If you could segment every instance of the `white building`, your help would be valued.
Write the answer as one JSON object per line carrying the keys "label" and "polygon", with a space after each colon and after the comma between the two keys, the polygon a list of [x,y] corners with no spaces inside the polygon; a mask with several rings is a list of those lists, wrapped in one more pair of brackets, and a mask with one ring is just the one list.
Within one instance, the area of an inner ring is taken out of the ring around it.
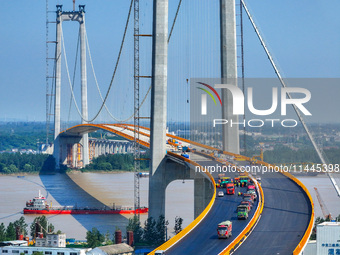
{"label": "white building", "polygon": [[47,233],[46,238],[36,238],[36,242],[35,246],[38,247],[66,247],[66,234],[48,234]]}
{"label": "white building", "polygon": [[317,254],[320,255],[340,255],[340,222],[325,222],[318,225],[317,226]]}
{"label": "white building", "polygon": [[3,246],[5,247],[0,247],[0,255],[20,255],[20,253],[24,253],[26,255],[31,255],[35,252],[43,252],[44,255],[86,255],[87,250],[88,251],[92,249],[88,249],[68,248],[60,248],[44,247],[40,247],[10,246]]}

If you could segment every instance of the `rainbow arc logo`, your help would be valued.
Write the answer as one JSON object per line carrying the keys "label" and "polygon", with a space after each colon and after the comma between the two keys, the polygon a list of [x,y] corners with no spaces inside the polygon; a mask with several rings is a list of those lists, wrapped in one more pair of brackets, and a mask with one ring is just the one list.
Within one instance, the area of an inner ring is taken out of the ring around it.
{"label": "rainbow arc logo", "polygon": [[[219,95],[215,89],[211,86],[205,83],[201,82],[197,82],[197,83],[202,85],[208,88],[208,89],[200,87],[196,87],[196,88],[201,90],[207,93],[208,94],[202,94],[201,97],[201,104],[202,102],[201,109],[201,114],[203,115],[207,115],[207,95],[209,95],[212,99],[215,105],[217,105],[216,99],[215,99],[214,95],[215,94],[220,103],[221,107],[222,105],[222,101]],[[214,93],[213,94],[212,93],[208,90],[210,90]]]}

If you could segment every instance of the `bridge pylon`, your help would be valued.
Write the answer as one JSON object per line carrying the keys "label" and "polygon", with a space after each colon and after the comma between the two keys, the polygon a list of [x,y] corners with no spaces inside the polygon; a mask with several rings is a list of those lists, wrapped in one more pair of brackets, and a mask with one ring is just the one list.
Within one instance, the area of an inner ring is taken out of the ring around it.
{"label": "bridge pylon", "polygon": [[[56,23],[56,49],[55,78],[54,123],[54,143],[53,154],[56,160],[57,168],[59,168],[61,157],[61,150],[60,152],[61,142],[59,136],[61,130],[60,126],[61,120],[60,107],[61,109],[61,63],[62,31],[62,25],[63,21],[78,21],[80,28],[80,52],[81,74],[81,105],[82,123],[84,124],[88,118],[87,87],[86,60],[86,48],[85,15],[85,5],[79,5],[79,11],[62,11],[62,5],[56,5],[57,9],[56,14],[57,14]],[[82,136],[81,145],[82,143],[82,162],[83,166],[89,164],[89,156],[88,137],[87,133]]]}
{"label": "bridge pylon", "polygon": [[[236,22],[235,0],[220,0],[220,30],[221,52],[221,73],[222,83],[237,86],[237,57]],[[239,132],[238,125],[234,125],[231,127],[228,125],[223,125],[223,139],[222,137],[223,150],[238,154],[239,154]],[[233,115],[232,102],[232,95],[230,91],[226,89],[222,89],[222,119],[226,119],[230,123],[238,123],[238,115]]]}
{"label": "bridge pylon", "polygon": [[168,0],[153,0],[153,18],[152,67],[152,79],[151,102],[151,123],[150,144],[151,160],[149,186],[149,216],[157,219],[161,215],[165,215],[165,207],[160,205],[165,204],[165,192],[160,192],[159,188],[164,184],[162,178],[158,178],[156,173],[162,171],[165,167],[166,143],[165,145],[166,137],[167,105],[167,73],[168,51]]}

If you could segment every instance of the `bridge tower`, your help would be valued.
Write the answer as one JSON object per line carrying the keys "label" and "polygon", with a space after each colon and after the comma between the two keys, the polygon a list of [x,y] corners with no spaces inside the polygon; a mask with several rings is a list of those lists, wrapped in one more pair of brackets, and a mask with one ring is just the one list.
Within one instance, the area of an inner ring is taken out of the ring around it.
{"label": "bridge tower", "polygon": [[[80,26],[80,48],[81,82],[81,97],[82,123],[84,124],[88,118],[87,88],[86,61],[86,55],[85,22],[85,5],[79,5],[79,11],[74,11],[68,12],[62,11],[62,5],[57,5],[56,33],[56,62],[55,69],[55,95],[54,118],[54,149],[53,154],[56,160],[57,166],[59,166],[60,152],[61,152],[60,145],[59,137],[58,136],[61,130],[60,128],[61,116],[60,118],[61,88],[61,66],[62,26],[63,21],[78,21]],[[82,145],[83,166],[89,164],[88,134],[83,134],[81,143]]]}
{"label": "bridge tower", "polygon": [[[174,168],[181,168],[178,166],[169,169],[170,164],[165,162],[166,149],[165,145],[166,137],[167,101],[167,75],[168,33],[168,0],[153,0],[153,35],[152,58],[152,80],[151,103],[151,140],[150,138],[151,160],[149,186],[149,216],[157,219],[159,215],[165,215],[165,190],[167,185],[173,180],[180,179],[178,173]],[[220,0],[220,15],[221,65],[221,74],[223,83],[237,86],[237,68],[236,31],[235,0]],[[185,172],[185,176],[190,179],[194,179],[194,188],[195,218],[204,209],[210,197],[211,188],[209,182],[205,179],[201,177],[192,175],[189,170],[182,166],[181,171]],[[230,152],[239,153],[239,134],[237,126],[229,129],[226,124],[223,134],[223,149]],[[238,121],[237,116],[233,116],[232,111],[232,97],[229,91],[225,89],[222,93],[223,106],[222,115],[222,119],[232,119],[234,123]]]}
{"label": "bridge tower", "polygon": [[[237,54],[236,31],[235,0],[220,0],[220,28],[221,62],[221,76],[223,84],[229,84],[237,86]],[[233,125],[233,127],[229,127],[228,125],[223,125],[223,150],[239,154],[239,132],[238,125]],[[223,104],[222,113],[222,119],[232,120],[233,124],[238,122],[238,116],[232,114],[232,96],[230,91],[226,89],[222,89],[222,100]]]}
{"label": "bridge tower", "polygon": [[153,38],[152,45],[152,79],[151,102],[151,131],[150,138],[151,160],[149,186],[149,216],[157,219],[159,215],[164,215],[165,209],[165,194],[158,189],[162,189],[163,181],[162,175],[156,173],[156,172],[160,173],[164,169],[166,149],[166,132],[167,110],[167,72],[168,50],[168,0],[153,0],[153,29],[152,34]]}

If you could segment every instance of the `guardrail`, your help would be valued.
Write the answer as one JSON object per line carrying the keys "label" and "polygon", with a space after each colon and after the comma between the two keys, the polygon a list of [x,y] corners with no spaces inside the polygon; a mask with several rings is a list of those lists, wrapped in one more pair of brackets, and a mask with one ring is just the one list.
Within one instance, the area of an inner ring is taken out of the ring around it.
{"label": "guardrail", "polygon": [[[214,192],[213,196],[208,205],[199,216],[180,232],[176,235],[160,246],[148,254],[150,255],[154,255],[157,250],[167,250],[179,241],[196,227],[205,217],[209,212],[213,205],[215,201],[216,195],[216,185],[215,181],[213,177],[209,172],[205,172],[205,173],[212,182],[214,188]],[[200,165],[195,162],[174,153],[170,152],[167,153],[167,154],[174,157],[178,158],[195,166],[197,166],[201,167]]]}

